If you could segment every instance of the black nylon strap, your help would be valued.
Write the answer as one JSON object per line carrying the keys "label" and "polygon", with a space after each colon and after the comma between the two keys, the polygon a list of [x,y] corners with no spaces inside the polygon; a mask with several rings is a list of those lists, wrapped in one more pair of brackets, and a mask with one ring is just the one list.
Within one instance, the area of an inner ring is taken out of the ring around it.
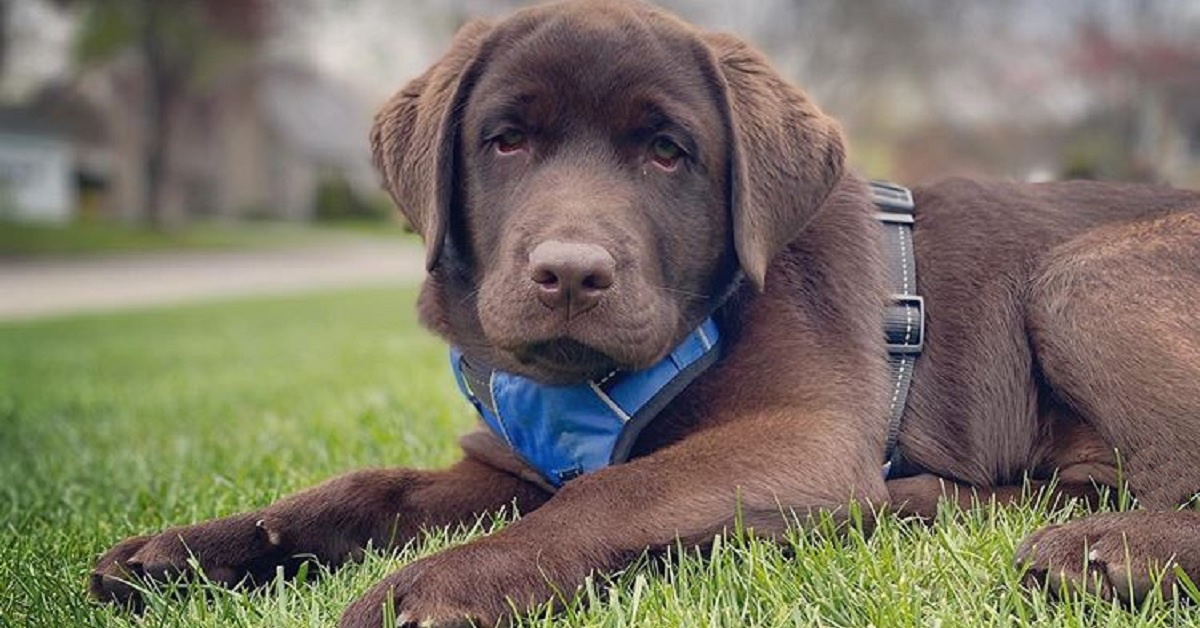
{"label": "black nylon strap", "polygon": [[922,350],[924,338],[924,301],[917,293],[915,256],[913,249],[912,231],[915,207],[910,190],[894,184],[872,181],[870,187],[874,201],[880,212],[877,216],[883,226],[890,287],[892,296],[885,312],[884,332],[890,370],[889,419],[885,452],[884,477],[888,477],[899,465],[901,457],[897,443],[916,359]]}
{"label": "black nylon strap", "polygon": [[685,368],[663,388],[658,391],[649,401],[630,418],[613,448],[610,460],[612,464],[624,463],[629,459],[637,440],[644,428],[652,422],[663,409],[718,360],[721,354],[722,340],[718,340],[715,349],[708,352]]}
{"label": "black nylon strap", "polygon": [[491,378],[494,370],[487,368],[480,368],[468,361],[465,356],[460,361],[462,375],[468,390],[482,404],[491,412],[496,413],[496,409],[491,389]]}

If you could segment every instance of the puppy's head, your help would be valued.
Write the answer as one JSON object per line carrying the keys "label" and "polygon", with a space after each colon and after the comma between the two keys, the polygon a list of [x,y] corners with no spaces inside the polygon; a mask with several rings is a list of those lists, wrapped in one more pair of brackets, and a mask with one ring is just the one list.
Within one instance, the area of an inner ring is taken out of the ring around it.
{"label": "puppy's head", "polygon": [[528,8],[497,24],[471,23],[462,29],[440,62],[397,94],[378,115],[371,136],[376,163],[394,200],[425,240],[429,274],[421,298],[422,320],[474,358],[550,383],[576,382],[614,370],[645,368],[663,357],[707,314],[740,270],[761,290],[770,263],[823,201],[842,172],[844,152],[838,128],[797,90],[781,80],[759,55],[732,37],[704,34],[641,2],[582,1]]}

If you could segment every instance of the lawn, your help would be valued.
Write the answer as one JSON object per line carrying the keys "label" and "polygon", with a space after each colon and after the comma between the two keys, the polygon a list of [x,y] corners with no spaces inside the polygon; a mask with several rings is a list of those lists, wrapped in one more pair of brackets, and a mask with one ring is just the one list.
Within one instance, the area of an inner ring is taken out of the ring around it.
{"label": "lawn", "polygon": [[392,237],[406,237],[398,223],[354,221],[310,224],[257,222],[235,223],[195,223],[163,231],[111,222],[83,220],[61,225],[14,222],[0,219],[0,259],[103,254],[188,249],[197,250],[242,249],[319,244],[355,237],[377,236]]}
{"label": "lawn", "polygon": [[[99,553],[122,537],[254,507],[341,471],[372,465],[442,466],[455,458],[454,437],[472,425],[470,410],[457,398],[440,343],[417,328],[412,311],[413,291],[363,290],[311,296],[263,299],[142,312],[0,325],[0,626],[240,626],[331,626],[343,606],[387,572],[424,553],[479,533],[478,529],[443,534],[392,556],[378,555],[315,581],[278,583],[256,592],[226,592],[195,585],[184,599],[156,595],[141,621],[89,602],[84,595],[86,574]],[[1015,543],[1030,530],[1076,513],[1029,507],[1006,510],[943,511],[934,527],[886,518],[873,536],[797,532],[785,547],[732,538],[720,541],[706,560],[696,557],[636,566],[612,582],[596,581],[562,615],[529,619],[532,625],[648,626],[973,626],[977,625],[1162,626],[1200,623],[1200,612],[1187,603],[1157,599],[1132,612],[1086,597],[1054,605],[1021,589],[1010,559]]]}

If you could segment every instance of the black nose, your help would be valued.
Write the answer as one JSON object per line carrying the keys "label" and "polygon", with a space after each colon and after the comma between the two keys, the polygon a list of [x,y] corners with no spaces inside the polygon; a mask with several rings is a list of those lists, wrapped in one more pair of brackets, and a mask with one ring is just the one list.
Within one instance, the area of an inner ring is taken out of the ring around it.
{"label": "black nose", "polygon": [[537,285],[539,298],[543,304],[552,309],[566,308],[570,319],[591,309],[597,305],[605,292],[614,284],[615,260],[606,249],[599,245],[548,240],[537,245],[529,255],[530,279]]}

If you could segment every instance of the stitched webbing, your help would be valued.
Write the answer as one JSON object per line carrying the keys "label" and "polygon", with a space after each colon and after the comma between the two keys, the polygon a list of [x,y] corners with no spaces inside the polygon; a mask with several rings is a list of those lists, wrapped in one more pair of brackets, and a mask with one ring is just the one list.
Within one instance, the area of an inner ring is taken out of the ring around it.
{"label": "stitched webbing", "polygon": [[898,445],[898,439],[916,359],[923,348],[924,332],[924,301],[917,293],[916,267],[912,236],[914,205],[911,194],[907,189],[893,184],[873,181],[870,186],[874,202],[880,210],[878,217],[882,224],[888,268],[889,286],[892,296],[885,312],[884,332],[887,345],[891,387],[889,393],[888,424],[883,471],[885,478],[898,466],[901,456]]}

